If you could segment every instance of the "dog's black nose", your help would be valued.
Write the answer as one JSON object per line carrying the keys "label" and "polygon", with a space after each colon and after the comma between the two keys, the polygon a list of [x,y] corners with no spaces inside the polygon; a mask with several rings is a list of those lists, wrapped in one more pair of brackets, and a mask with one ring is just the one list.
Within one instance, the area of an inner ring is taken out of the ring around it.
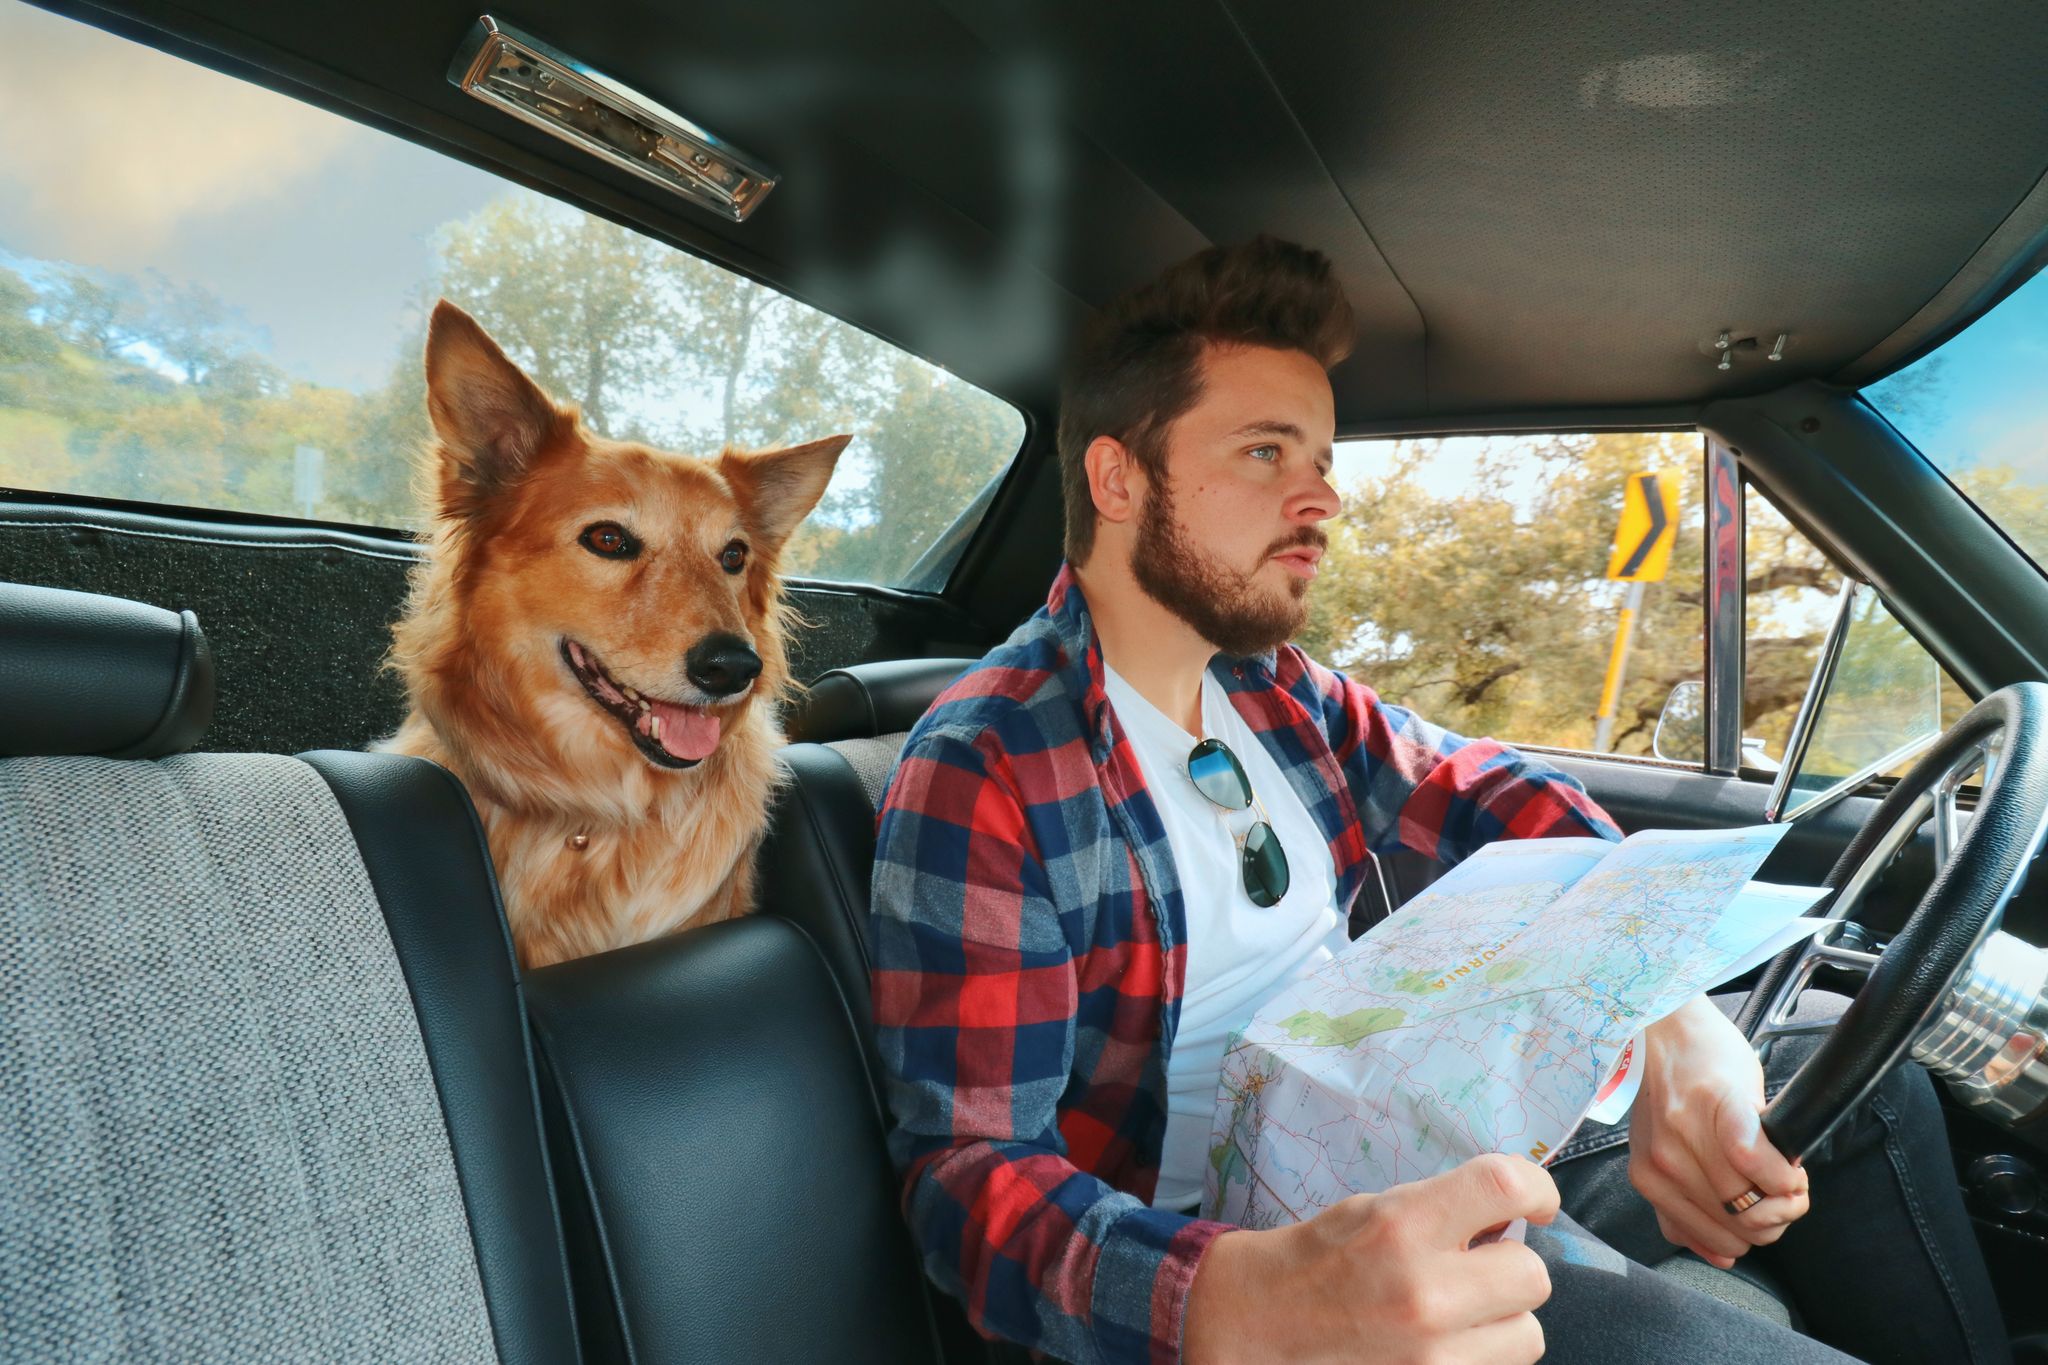
{"label": "dog's black nose", "polygon": [[706,637],[688,652],[685,662],[687,675],[693,684],[706,693],[722,698],[745,689],[761,672],[761,659],[747,643],[735,635],[721,633]]}

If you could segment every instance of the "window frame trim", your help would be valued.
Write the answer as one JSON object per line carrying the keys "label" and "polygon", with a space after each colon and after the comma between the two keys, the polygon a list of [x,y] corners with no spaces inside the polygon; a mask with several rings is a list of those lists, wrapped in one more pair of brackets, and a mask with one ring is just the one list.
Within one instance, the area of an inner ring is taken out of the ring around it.
{"label": "window frame trim", "polygon": [[1739,778],[1742,765],[1741,744],[1746,658],[1746,555],[1745,482],[1738,453],[1713,434],[1702,430],[1705,471],[1703,574],[1704,607],[1705,753],[1701,768],[1706,774]]}

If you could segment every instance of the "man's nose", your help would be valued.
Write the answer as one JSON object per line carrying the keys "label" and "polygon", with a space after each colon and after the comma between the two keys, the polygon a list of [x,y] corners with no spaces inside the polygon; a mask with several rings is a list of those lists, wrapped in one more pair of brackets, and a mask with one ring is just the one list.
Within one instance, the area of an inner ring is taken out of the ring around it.
{"label": "man's nose", "polygon": [[739,636],[721,632],[706,637],[689,651],[685,660],[686,673],[692,683],[702,691],[716,697],[728,696],[745,689],[761,672],[762,664],[758,654]]}
{"label": "man's nose", "polygon": [[1301,485],[1289,497],[1287,509],[1289,519],[1300,524],[1310,525],[1334,518],[1341,510],[1343,500],[1327,474],[1318,470],[1312,470]]}

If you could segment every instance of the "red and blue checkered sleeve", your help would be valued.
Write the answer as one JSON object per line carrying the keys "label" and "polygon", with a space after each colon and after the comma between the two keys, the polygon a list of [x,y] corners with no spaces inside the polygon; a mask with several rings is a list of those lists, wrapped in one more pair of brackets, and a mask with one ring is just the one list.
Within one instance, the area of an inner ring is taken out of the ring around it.
{"label": "red and blue checkered sleeve", "polygon": [[938,732],[914,734],[897,766],[881,812],[869,934],[877,1037],[893,1119],[889,1151],[905,1179],[904,1208],[931,1279],[963,1302],[976,1329],[1076,1363],[1178,1361],[1186,1297],[1203,1251],[1226,1226],[1153,1209],[1073,1165],[1057,1121],[1075,1051],[1078,975],[1031,826],[1002,752],[985,736]]}
{"label": "red and blue checkered sleeve", "polygon": [[1378,697],[1372,689],[1310,661],[1309,670],[1321,694],[1331,743],[1360,807],[1369,845],[1376,853],[1406,849],[1452,864],[1493,840],[1569,836],[1621,839],[1621,830],[1575,779],[1551,765],[1494,740],[1460,737]]}

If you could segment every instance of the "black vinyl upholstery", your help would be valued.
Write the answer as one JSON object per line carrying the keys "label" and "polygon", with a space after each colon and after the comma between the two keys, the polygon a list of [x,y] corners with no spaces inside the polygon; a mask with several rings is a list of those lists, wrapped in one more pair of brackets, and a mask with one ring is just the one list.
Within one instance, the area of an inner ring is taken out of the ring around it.
{"label": "black vinyl upholstery", "polygon": [[858,1028],[864,1055],[873,1063],[871,1000],[866,922],[875,843],[875,812],[849,762],[823,744],[797,744],[782,750],[781,758],[792,779],[779,794],[757,864],[757,903],[762,913],[786,918],[800,926],[815,942],[844,993]]}
{"label": "black vinyl upholstery", "polygon": [[885,738],[897,743],[944,689],[975,661],[948,657],[867,663],[830,671],[811,685],[804,709],[786,720],[785,727],[794,741],[779,756],[792,779],[778,797],[757,863],[757,904],[762,912],[793,920],[816,942],[849,1001],[866,1056],[873,1066],[867,919],[878,811],[850,761],[830,747],[831,743]]}
{"label": "black vinyl upholstery", "polygon": [[[937,696],[974,662],[966,659],[931,659],[862,664],[836,670],[813,683],[807,708],[789,729],[794,742],[780,753],[791,779],[778,797],[757,863],[758,917],[780,917],[797,925],[813,940],[847,1000],[859,1048],[876,1082],[881,1075],[873,1034],[867,927],[877,810],[854,762],[833,745],[899,743]],[[929,1294],[944,1358],[956,1362],[1007,1361],[1020,1357],[1006,1346],[985,1342],[968,1323],[961,1305],[945,1295]],[[861,761],[874,763],[880,755],[870,751]],[[885,1103],[877,1082],[877,1104]]]}
{"label": "black vinyl upholstery", "polygon": [[162,757],[193,747],[205,732],[215,704],[213,655],[193,613],[173,612],[120,598],[14,583],[0,583],[0,756],[92,755],[125,759]]}
{"label": "black vinyl upholstery", "polygon": [[771,916],[755,916],[536,971],[527,984],[558,1168],[580,1176],[565,1202],[583,1312],[585,1359],[640,1362],[870,1362],[908,1365],[940,1359],[924,1280],[897,1205],[880,1112],[847,1006],[815,946],[793,926]]}
{"label": "black vinyl upholstery", "polygon": [[811,682],[799,705],[784,719],[784,732],[792,742],[820,743],[908,731],[942,690],[977,661],[964,658],[919,658],[865,663],[828,671]]}
{"label": "black vinyl upholstery", "polygon": [[464,788],[446,769],[401,755],[324,751],[300,756],[329,784],[356,839],[408,985],[439,1094],[500,1360],[550,1365],[577,1358],[565,1259],[543,1142],[518,973],[483,835]]}

